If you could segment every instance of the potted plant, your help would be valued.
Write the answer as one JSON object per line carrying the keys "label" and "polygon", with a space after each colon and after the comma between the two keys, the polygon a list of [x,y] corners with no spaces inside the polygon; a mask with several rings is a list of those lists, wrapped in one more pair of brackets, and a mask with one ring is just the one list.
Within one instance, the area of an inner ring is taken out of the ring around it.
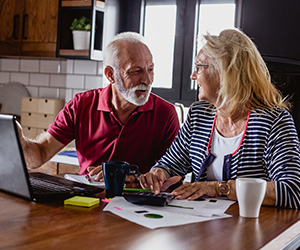
{"label": "potted plant", "polygon": [[90,41],[90,37],[91,23],[90,19],[84,16],[83,16],[79,19],[75,18],[72,23],[70,27],[70,30],[72,30],[73,37],[73,41],[74,49],[77,50],[88,50],[90,46],[89,45]]}

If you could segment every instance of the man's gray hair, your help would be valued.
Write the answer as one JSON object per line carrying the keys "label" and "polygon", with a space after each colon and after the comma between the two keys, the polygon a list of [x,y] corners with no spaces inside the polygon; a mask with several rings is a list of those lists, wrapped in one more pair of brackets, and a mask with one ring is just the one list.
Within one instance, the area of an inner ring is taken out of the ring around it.
{"label": "man's gray hair", "polygon": [[120,44],[124,42],[133,43],[140,43],[144,44],[148,47],[143,36],[141,34],[134,32],[122,32],[124,33],[120,33],[115,36],[114,37],[106,47],[104,53],[103,63],[103,67],[110,66],[116,69],[118,68],[119,56],[120,48],[121,48]]}

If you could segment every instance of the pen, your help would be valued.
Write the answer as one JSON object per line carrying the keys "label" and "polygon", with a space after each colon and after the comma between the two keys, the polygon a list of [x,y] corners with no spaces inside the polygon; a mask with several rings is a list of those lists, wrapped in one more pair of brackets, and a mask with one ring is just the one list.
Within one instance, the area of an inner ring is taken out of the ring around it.
{"label": "pen", "polygon": [[140,192],[152,192],[152,190],[145,189],[131,188],[123,188],[123,191]]}
{"label": "pen", "polygon": [[188,207],[176,205],[167,204],[166,206],[179,208],[188,209],[195,209],[192,207]]}
{"label": "pen", "polygon": [[91,179],[89,175],[85,175],[85,178],[89,181],[87,182],[91,183]]}

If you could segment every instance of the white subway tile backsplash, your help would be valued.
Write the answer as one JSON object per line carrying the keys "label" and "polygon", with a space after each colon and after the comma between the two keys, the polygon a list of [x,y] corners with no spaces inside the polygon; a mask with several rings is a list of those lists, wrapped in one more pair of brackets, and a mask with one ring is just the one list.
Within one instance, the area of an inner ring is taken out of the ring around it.
{"label": "white subway tile backsplash", "polygon": [[61,73],[64,74],[73,74],[73,68],[74,60],[63,60],[60,62],[61,66]]}
{"label": "white subway tile backsplash", "polygon": [[107,81],[103,81],[103,88],[107,87],[110,83]]}
{"label": "white subway tile backsplash", "polygon": [[40,72],[43,73],[60,73],[61,69],[60,65],[60,61],[58,60],[41,60],[40,63]]}
{"label": "white subway tile backsplash", "polygon": [[75,89],[74,88],[72,93],[74,97],[77,93],[85,92],[84,91],[86,90]]}
{"label": "white subway tile backsplash", "polygon": [[74,60],[74,74],[81,74],[92,75],[96,75],[97,71],[97,62],[93,61],[79,60]]}
{"label": "white subway tile backsplash", "polygon": [[64,100],[65,100],[66,93],[66,89],[62,88],[60,88],[59,91],[59,97],[57,98]]}
{"label": "white subway tile backsplash", "polygon": [[24,58],[20,59],[0,58],[0,86],[10,82],[19,82],[26,86],[31,97],[41,97],[65,99],[65,103],[73,98],[75,94],[90,89],[99,88],[107,85],[107,83],[102,82],[103,78],[103,63],[99,61],[94,61],[66,59],[49,60],[47,59],[30,59]]}
{"label": "white subway tile backsplash", "polygon": [[102,76],[86,76],[85,81],[85,89],[90,89],[101,88],[103,84],[102,83]]}
{"label": "white subway tile backsplash", "polygon": [[98,61],[97,64],[97,75],[104,75],[103,70],[103,62],[102,61]]}
{"label": "white subway tile backsplash", "polygon": [[27,89],[31,97],[39,97],[39,87],[26,86]]}
{"label": "white subway tile backsplash", "polygon": [[69,88],[83,89],[84,87],[84,76],[82,75],[67,75],[66,83],[66,87]]}
{"label": "white subway tile backsplash", "polygon": [[1,67],[1,71],[11,71],[15,72],[19,71],[19,67],[20,63],[19,59],[2,59]]}
{"label": "white subway tile backsplash", "polygon": [[0,83],[4,84],[9,82],[10,74],[11,73],[5,72],[0,72]]}
{"label": "white subway tile backsplash", "polygon": [[11,77],[10,81],[13,82],[18,82],[25,85],[29,85],[29,74],[27,73],[11,73]]}
{"label": "white subway tile backsplash", "polygon": [[49,74],[30,74],[30,85],[35,86],[49,86],[49,78],[50,78]]}
{"label": "white subway tile backsplash", "polygon": [[25,59],[21,59],[20,62],[20,71],[23,72],[39,72],[39,60],[33,60]]}
{"label": "white subway tile backsplash", "polygon": [[50,98],[59,99],[60,95],[59,90],[58,88],[48,88],[40,87],[39,90],[39,97],[44,98]]}
{"label": "white subway tile backsplash", "polygon": [[50,77],[50,86],[53,87],[58,87],[65,88],[66,86],[66,80],[67,76],[65,75],[57,75],[51,74]]}
{"label": "white subway tile backsplash", "polygon": [[104,74],[103,79],[103,84],[102,82],[103,86],[104,87],[105,87],[109,85],[110,83]]}
{"label": "white subway tile backsplash", "polygon": [[71,89],[66,89],[65,94],[65,98],[64,98],[66,103],[70,101],[74,96],[73,95],[73,90]]}

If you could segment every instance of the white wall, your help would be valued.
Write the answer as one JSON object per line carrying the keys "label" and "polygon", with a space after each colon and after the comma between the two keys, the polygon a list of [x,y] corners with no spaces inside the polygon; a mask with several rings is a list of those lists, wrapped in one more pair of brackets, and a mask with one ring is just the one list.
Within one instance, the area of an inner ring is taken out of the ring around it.
{"label": "white wall", "polygon": [[76,93],[95,88],[104,87],[102,79],[103,75],[103,66],[102,61],[76,60],[54,59],[56,60],[38,59],[14,59],[0,58],[0,86],[12,82],[18,82],[25,85],[32,97],[51,98],[64,99],[67,103]]}

